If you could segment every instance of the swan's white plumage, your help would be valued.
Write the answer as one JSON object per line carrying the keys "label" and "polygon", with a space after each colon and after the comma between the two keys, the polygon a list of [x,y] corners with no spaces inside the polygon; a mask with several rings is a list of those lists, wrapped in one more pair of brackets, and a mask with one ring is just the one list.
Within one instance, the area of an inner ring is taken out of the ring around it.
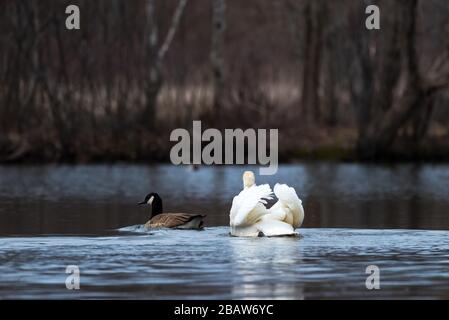
{"label": "swan's white plumage", "polygon": [[243,189],[238,195],[234,197],[230,213],[230,222],[231,226],[239,227],[243,227],[251,225],[257,222],[261,217],[267,213],[265,206],[267,199],[272,199],[272,190],[268,184],[258,186],[253,185],[253,186]]}
{"label": "swan's white plumage", "polygon": [[285,222],[293,226],[293,228],[298,228],[302,225],[304,217],[304,210],[302,204],[302,202],[297,195],[295,189],[285,184],[281,184],[277,183],[274,188],[274,193],[279,200],[273,207],[268,210],[271,217],[274,219]]}
{"label": "swan's white plumage", "polygon": [[[230,212],[230,218],[231,234],[237,236],[257,236],[261,233],[266,236],[275,236],[296,235],[295,228],[301,227],[304,217],[304,211],[302,206],[302,202],[297,195],[294,189],[285,184],[276,184],[274,188],[274,193],[279,200],[269,209],[266,209],[267,199],[272,199],[273,195],[271,188],[268,184],[257,186],[254,179],[252,172],[246,172],[243,176],[244,188],[233,200]],[[252,183],[248,183],[250,179],[247,178],[252,178]]]}
{"label": "swan's white plumage", "polygon": [[264,236],[269,236],[267,237],[275,236],[296,235],[295,231],[291,224],[273,219],[270,214],[266,214],[261,220],[258,224],[257,228],[258,228],[259,232],[262,232]]}

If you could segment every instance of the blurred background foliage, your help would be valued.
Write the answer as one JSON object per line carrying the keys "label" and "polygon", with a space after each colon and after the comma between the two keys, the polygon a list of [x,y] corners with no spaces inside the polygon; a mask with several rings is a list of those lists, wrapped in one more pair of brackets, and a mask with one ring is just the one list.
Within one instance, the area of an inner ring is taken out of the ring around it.
{"label": "blurred background foliage", "polygon": [[[178,127],[190,128],[193,120],[203,120],[203,127],[232,128],[280,128],[279,152],[283,161],[301,158],[352,160],[406,159],[411,160],[449,160],[449,111],[447,107],[449,96],[449,2],[445,0],[397,0],[362,1],[288,0],[272,1],[250,0],[69,0],[3,0],[0,4],[0,162],[93,161],[167,161],[170,147],[169,136],[171,130]],[[65,29],[65,8],[72,3],[78,5],[81,13],[81,30]],[[379,5],[381,12],[381,30],[367,30],[365,8],[371,4]]]}

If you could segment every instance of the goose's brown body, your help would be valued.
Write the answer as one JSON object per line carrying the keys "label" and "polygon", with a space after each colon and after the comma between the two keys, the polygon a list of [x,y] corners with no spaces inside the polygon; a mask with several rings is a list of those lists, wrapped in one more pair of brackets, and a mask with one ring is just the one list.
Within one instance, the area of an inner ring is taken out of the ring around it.
{"label": "goose's brown body", "polygon": [[163,213],[162,198],[156,193],[149,193],[145,198],[139,205],[149,204],[152,208],[151,214],[151,218],[145,225],[146,228],[165,228],[188,229],[201,229],[203,226],[203,220],[206,216],[201,214],[179,213]]}
{"label": "goose's brown body", "polygon": [[203,227],[203,219],[205,215],[198,214],[178,213],[163,213],[153,216],[145,225],[146,228],[171,228],[194,229],[199,229]]}

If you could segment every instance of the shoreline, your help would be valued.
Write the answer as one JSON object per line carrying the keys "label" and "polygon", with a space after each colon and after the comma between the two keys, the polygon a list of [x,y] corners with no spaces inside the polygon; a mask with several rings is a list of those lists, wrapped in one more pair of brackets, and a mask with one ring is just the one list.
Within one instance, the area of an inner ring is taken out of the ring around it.
{"label": "shoreline", "polygon": [[[430,152],[422,153],[411,152],[407,153],[401,152],[393,152],[374,159],[363,159],[357,156],[357,153],[353,150],[334,148],[319,148],[312,150],[300,149],[279,154],[279,164],[289,164],[315,162],[346,163],[375,164],[383,164],[387,165],[400,164],[420,164],[422,163],[449,164],[449,154],[444,151],[429,153]],[[125,164],[147,164],[152,165],[171,164],[169,157],[160,156],[156,157],[142,156],[144,157],[132,157],[108,155],[102,156],[85,156],[81,157],[75,156],[67,156],[56,159],[51,159],[40,156],[33,155],[11,160],[5,159],[0,159],[0,165],[4,166],[11,165],[92,165],[102,164],[106,165]],[[203,163],[198,166],[221,166],[229,164],[216,164],[208,165]],[[254,164],[230,164],[238,166],[252,165]],[[188,166],[192,164],[180,164],[180,166]]]}

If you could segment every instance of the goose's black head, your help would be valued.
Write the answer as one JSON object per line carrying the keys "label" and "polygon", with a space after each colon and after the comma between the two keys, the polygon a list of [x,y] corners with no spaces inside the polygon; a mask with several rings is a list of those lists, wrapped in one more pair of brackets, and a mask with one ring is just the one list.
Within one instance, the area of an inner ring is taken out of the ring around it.
{"label": "goose's black head", "polygon": [[140,205],[147,205],[147,204],[152,206],[152,213],[151,215],[152,217],[163,212],[162,204],[162,200],[160,196],[156,193],[149,193],[142,202],[138,203]]}

